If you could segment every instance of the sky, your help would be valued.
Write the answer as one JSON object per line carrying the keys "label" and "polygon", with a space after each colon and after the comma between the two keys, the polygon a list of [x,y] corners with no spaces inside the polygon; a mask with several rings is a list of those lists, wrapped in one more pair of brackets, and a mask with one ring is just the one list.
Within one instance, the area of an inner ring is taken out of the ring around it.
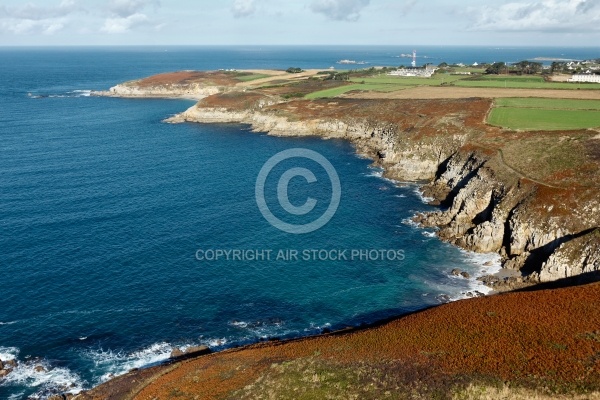
{"label": "sky", "polygon": [[393,0],[179,0],[0,0],[0,46],[57,45],[340,45],[505,45],[554,46],[600,46],[600,0]]}

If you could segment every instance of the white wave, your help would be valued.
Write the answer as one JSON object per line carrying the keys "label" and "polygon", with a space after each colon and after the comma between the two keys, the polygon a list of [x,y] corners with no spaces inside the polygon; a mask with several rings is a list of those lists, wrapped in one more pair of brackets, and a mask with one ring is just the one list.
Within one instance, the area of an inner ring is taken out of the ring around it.
{"label": "white wave", "polygon": [[478,253],[462,250],[463,253],[467,255],[467,260],[478,268],[476,271],[471,277],[469,284],[471,291],[478,291],[484,294],[488,294],[494,290],[487,286],[482,282],[476,279],[488,275],[493,275],[499,272],[502,268],[500,255],[495,253]]}
{"label": "white wave", "polygon": [[243,321],[234,321],[229,323],[230,326],[247,331],[247,332],[251,333],[251,336],[245,338],[248,340],[252,340],[256,338],[267,339],[271,337],[287,334],[291,332],[281,328],[286,324],[282,321],[269,321],[265,322],[261,321],[255,322],[254,323]]}
{"label": "white wave", "polygon": [[90,97],[92,92],[91,90],[75,90],[69,93],[71,93],[76,94],[76,97]]}
{"label": "white wave", "polygon": [[382,178],[383,176],[383,170],[379,170],[379,169],[377,170],[373,170],[372,172],[368,173],[364,173],[364,176],[371,177]]}
{"label": "white wave", "polygon": [[436,237],[436,232],[426,231],[422,231],[422,235],[427,237],[432,238]]}
{"label": "white wave", "polygon": [[0,346],[0,360],[5,361],[13,360],[17,359],[18,355],[20,351],[18,348],[14,347],[4,347]]}
{"label": "white wave", "polygon": [[169,359],[173,346],[165,342],[161,342],[131,353],[117,352],[110,350],[87,350],[83,352],[83,357],[91,360],[99,372],[103,373],[99,383],[104,382],[115,376],[123,375],[133,369],[138,368],[142,368],[156,365]]}
{"label": "white wave", "polygon": [[12,325],[17,323],[20,321],[16,321],[2,322],[0,320],[0,326],[3,325]]}
{"label": "white wave", "polygon": [[219,338],[215,339],[211,339],[203,340],[202,343],[203,344],[211,348],[217,347],[221,347],[225,346],[228,342],[229,341],[225,338]]}
{"label": "white wave", "polygon": [[331,328],[331,324],[330,323],[326,323],[322,325],[318,325],[312,322],[310,323],[310,327],[304,329],[304,332],[310,333],[312,332],[316,332],[321,333],[324,329],[328,329]]}
{"label": "white wave", "polygon": [[[78,375],[67,368],[59,367],[54,367],[46,360],[33,360],[21,361],[17,360],[17,366],[1,381],[0,386],[22,386],[37,389],[37,393],[29,396],[28,398],[39,398],[48,397],[43,393],[52,393],[59,392],[77,394],[83,390],[84,382]],[[15,359],[19,352],[17,348],[0,348],[0,358],[5,361]],[[5,357],[9,355],[14,358]]]}
{"label": "white wave", "polygon": [[415,186],[414,191],[413,189],[414,192],[419,198],[423,203],[428,204],[434,200],[436,200],[433,198],[424,196],[422,192],[421,191],[419,186]]}
{"label": "white wave", "polygon": [[401,221],[404,225],[407,225],[416,228],[420,228],[422,227],[411,218],[406,218]]}
{"label": "white wave", "polygon": [[406,198],[407,196],[403,194],[399,195],[395,195],[395,197],[400,198]]}

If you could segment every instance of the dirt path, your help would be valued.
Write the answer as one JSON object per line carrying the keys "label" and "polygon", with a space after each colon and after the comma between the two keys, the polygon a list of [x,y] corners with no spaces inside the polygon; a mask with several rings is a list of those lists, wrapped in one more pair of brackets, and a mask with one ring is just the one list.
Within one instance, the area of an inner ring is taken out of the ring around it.
{"label": "dirt path", "polygon": [[387,93],[379,92],[368,92],[352,93],[344,95],[343,97],[350,98],[377,99],[453,99],[479,97],[484,98],[521,97],[551,98],[574,99],[583,99],[600,100],[600,90],[568,90],[546,89],[516,89],[494,88],[473,88],[450,86],[443,87],[429,86],[421,86]]}

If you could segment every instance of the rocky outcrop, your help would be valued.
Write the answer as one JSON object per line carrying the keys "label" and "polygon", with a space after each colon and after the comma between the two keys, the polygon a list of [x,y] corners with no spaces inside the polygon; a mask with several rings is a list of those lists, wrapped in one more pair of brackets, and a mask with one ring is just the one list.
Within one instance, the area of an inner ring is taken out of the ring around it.
{"label": "rocky outcrop", "polygon": [[[497,179],[494,157],[461,151],[450,159],[444,172],[426,188],[426,193],[437,194],[440,201],[449,207],[443,211],[418,216],[416,220],[426,226],[440,226],[439,237],[468,250],[479,252],[496,252],[501,253],[504,267],[519,271],[530,280],[545,282],[587,273],[600,273],[600,235],[594,227],[599,225],[598,214],[578,213],[563,214],[552,205],[554,199],[541,199],[539,184]],[[599,209],[598,199],[581,199],[580,209]],[[581,227],[589,227],[581,233]],[[556,192],[563,191],[557,187]]]}
{"label": "rocky outcrop", "polygon": [[0,360],[0,379],[5,377],[11,373],[17,365],[17,364],[15,360],[11,360],[5,361]]}
{"label": "rocky outcrop", "polygon": [[385,169],[388,178],[406,181],[419,181],[433,179],[439,167],[439,163],[455,151],[466,141],[467,135],[455,135],[443,138],[418,140],[407,142],[398,140],[398,126],[381,121],[368,120],[349,116],[341,118],[320,118],[295,120],[262,109],[277,103],[272,102],[260,105],[253,109],[233,110],[225,108],[193,106],[184,112],[164,121],[170,123],[192,122],[209,123],[241,123],[251,125],[254,132],[266,132],[275,136],[319,136],[349,140],[355,145],[358,153],[372,158]]}
{"label": "rocky outcrop", "polygon": [[198,83],[184,84],[159,85],[142,87],[133,83],[120,84],[110,88],[108,91],[92,92],[92,95],[99,96],[115,97],[134,98],[150,98],[148,97],[165,98],[182,97],[196,99],[201,99],[221,92],[225,89],[214,86],[206,86]]}
{"label": "rocky outcrop", "polygon": [[600,227],[571,240],[563,243],[548,257],[547,261],[543,263],[539,272],[539,280],[543,282],[553,281],[557,279],[566,278],[585,275],[600,271]]}
{"label": "rocky outcrop", "polygon": [[193,346],[182,350],[178,348],[174,348],[171,353],[170,358],[172,360],[177,360],[177,361],[186,359],[190,358],[194,358],[203,355],[209,354],[212,352],[208,346]]}

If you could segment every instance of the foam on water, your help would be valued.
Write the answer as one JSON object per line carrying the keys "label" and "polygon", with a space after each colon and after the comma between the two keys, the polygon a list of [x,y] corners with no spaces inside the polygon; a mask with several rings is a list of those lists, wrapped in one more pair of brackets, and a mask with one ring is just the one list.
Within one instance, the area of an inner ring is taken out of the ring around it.
{"label": "foam on water", "polygon": [[299,334],[298,331],[285,328],[286,323],[282,320],[277,320],[273,321],[257,321],[253,322],[241,321],[233,321],[229,323],[229,325],[248,333],[241,342],[251,342],[257,339],[263,340],[268,339],[273,337],[295,335]]}
{"label": "foam on water", "polygon": [[99,383],[104,382],[116,376],[122,375],[135,368],[143,368],[159,364],[169,359],[173,346],[165,342],[161,342],[131,353],[109,350],[85,350],[81,356],[94,362],[96,369],[102,374],[99,379]]}
{"label": "foam on water", "polygon": [[12,347],[0,347],[0,357],[3,361],[16,360],[18,365],[0,382],[0,386],[9,387],[24,387],[33,388],[37,391],[27,398],[39,399],[45,398],[52,394],[61,393],[70,393],[75,394],[82,391],[85,383],[77,374],[67,368],[53,366],[52,363],[44,359],[18,360],[19,349]]}
{"label": "foam on water", "polygon": [[0,360],[5,361],[14,360],[17,358],[20,351],[18,348],[14,347],[1,347],[0,345]]}
{"label": "foam on water", "polygon": [[434,200],[434,198],[424,196],[421,190],[420,186],[415,186],[413,192],[420,198],[423,203],[428,204]]}
{"label": "foam on water", "polygon": [[476,278],[479,278],[488,275],[492,275],[498,273],[502,268],[500,255],[495,253],[483,253],[485,254],[471,252],[464,250],[462,251],[467,255],[467,259],[478,269],[476,271],[472,276],[470,280],[470,288],[475,291],[478,291],[484,294],[488,294],[494,291]]}

